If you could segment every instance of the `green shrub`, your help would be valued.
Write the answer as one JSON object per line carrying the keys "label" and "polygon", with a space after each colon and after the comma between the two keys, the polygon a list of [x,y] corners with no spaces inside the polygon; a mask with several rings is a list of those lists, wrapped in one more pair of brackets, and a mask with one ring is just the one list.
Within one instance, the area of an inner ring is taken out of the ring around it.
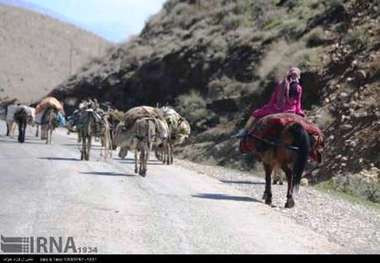
{"label": "green shrub", "polygon": [[304,32],[306,28],[306,24],[298,19],[294,18],[292,18],[284,21],[279,32],[279,35],[283,36],[287,39],[296,39],[301,36]]}
{"label": "green shrub", "polygon": [[295,54],[294,58],[295,64],[297,64],[302,68],[307,71],[312,71],[320,66],[321,62],[320,52],[318,52],[322,49],[318,48],[314,48],[312,49],[308,49],[302,50]]}
{"label": "green shrub", "polygon": [[223,25],[226,31],[235,30],[242,24],[243,24],[244,17],[240,15],[228,15],[224,17],[223,21]]}
{"label": "green shrub", "polygon": [[343,1],[344,0],[326,0],[323,2],[327,11],[328,10],[334,9],[341,6],[344,6]]}
{"label": "green shrub", "polygon": [[360,28],[358,28],[354,30],[350,32],[349,32],[345,38],[345,42],[350,45],[353,49],[359,50],[364,49],[366,48],[368,43],[369,37],[368,33],[364,30]]}
{"label": "green shrub", "polygon": [[371,77],[371,78],[375,79],[380,80],[380,56],[378,56],[374,61],[369,64],[369,70]]}
{"label": "green shrub", "polygon": [[265,22],[264,27],[263,29],[266,30],[270,30],[275,28],[279,26],[283,23],[282,20],[283,19],[278,18],[274,18],[272,19],[271,19]]}
{"label": "green shrub", "polygon": [[337,190],[351,195],[360,197],[368,200],[373,202],[380,203],[380,183],[373,179],[364,177],[359,174],[348,174],[344,176],[338,175],[332,179],[332,184],[333,188]]}
{"label": "green shrub", "polygon": [[324,43],[324,32],[322,28],[320,27],[318,27],[314,29],[307,35],[306,40],[306,45],[309,47],[313,47],[318,46]]}
{"label": "green shrub", "polygon": [[206,102],[205,101],[198,91],[194,90],[191,90],[188,94],[180,95],[177,99],[177,108],[180,114],[184,116],[190,123],[194,123],[203,119],[207,119],[208,113],[206,106]]}

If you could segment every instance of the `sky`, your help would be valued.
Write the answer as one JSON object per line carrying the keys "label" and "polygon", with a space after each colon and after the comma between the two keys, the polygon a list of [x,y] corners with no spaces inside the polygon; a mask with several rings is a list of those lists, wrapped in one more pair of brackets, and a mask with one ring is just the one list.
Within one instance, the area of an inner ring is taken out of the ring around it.
{"label": "sky", "polygon": [[24,0],[24,1],[52,11],[58,15],[65,17],[68,21],[82,28],[95,33],[112,42],[121,42],[127,40],[129,36],[139,34],[150,16],[155,14],[160,11],[165,0]]}

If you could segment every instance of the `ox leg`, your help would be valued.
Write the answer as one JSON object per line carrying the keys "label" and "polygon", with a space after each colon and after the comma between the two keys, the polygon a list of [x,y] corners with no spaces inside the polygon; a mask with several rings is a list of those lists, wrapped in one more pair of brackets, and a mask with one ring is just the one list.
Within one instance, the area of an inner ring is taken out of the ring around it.
{"label": "ox leg", "polygon": [[168,149],[169,145],[167,142],[166,144],[164,144],[160,150],[161,160],[163,164],[166,164],[168,160],[169,148]]}
{"label": "ox leg", "polygon": [[138,174],[138,164],[139,160],[138,155],[138,148],[136,148],[135,151],[135,157],[134,155],[135,159],[135,173]]}
{"label": "ox leg", "polygon": [[146,176],[146,166],[147,158],[146,158],[147,156],[145,146],[143,146],[142,148],[141,146],[140,157],[140,161],[139,174],[144,177]]}
{"label": "ox leg", "polygon": [[53,128],[51,128],[49,132],[50,132],[49,137],[49,144],[52,144],[52,138]]}
{"label": "ox leg", "polygon": [[90,157],[90,152],[92,140],[92,136],[88,136],[87,138],[86,153],[86,161],[89,161]]}
{"label": "ox leg", "polygon": [[123,160],[124,160],[128,153],[128,149],[125,147],[120,147],[120,148],[118,156]]}
{"label": "ox leg", "polygon": [[24,123],[23,122],[22,133],[22,142],[25,142],[26,132],[27,124],[26,119]]}
{"label": "ox leg", "polygon": [[272,201],[271,183],[271,174],[273,170],[273,167],[267,164],[264,164],[265,174],[265,189],[263,197],[264,201],[265,199],[265,204],[270,205],[271,205]]}
{"label": "ox leg", "polygon": [[17,124],[13,121],[9,123],[9,127],[8,136],[9,136],[13,138],[15,133],[16,125]]}
{"label": "ox leg", "polygon": [[174,146],[172,145],[170,145],[170,164],[173,164],[174,162]]}
{"label": "ox leg", "polygon": [[113,159],[112,158],[112,140],[111,136],[110,131],[109,129],[106,129],[106,150],[105,148],[106,152],[106,159],[109,158]]}
{"label": "ox leg", "polygon": [[171,164],[172,154],[172,145],[170,143],[167,145],[166,156],[166,164],[169,165]]}
{"label": "ox leg", "polygon": [[295,203],[292,195],[293,193],[293,177],[292,170],[286,165],[285,164],[282,168],[285,173],[286,174],[288,187],[287,192],[287,200],[285,204],[285,208],[290,208],[294,207]]}
{"label": "ox leg", "polygon": [[7,121],[7,135],[5,136],[9,136],[10,132],[9,124]]}
{"label": "ox leg", "polygon": [[49,127],[47,126],[46,130],[45,133],[46,131],[46,136],[45,141],[46,139],[46,144],[49,144]]}
{"label": "ox leg", "polygon": [[149,143],[145,143],[143,146],[144,156],[143,171],[143,175],[145,178],[147,171],[147,165],[150,159],[150,154],[152,147],[153,146]]}
{"label": "ox leg", "polygon": [[164,143],[160,145],[157,145],[155,148],[155,155],[157,159],[158,160],[162,162],[162,163],[166,162],[164,161],[165,157],[165,145]]}
{"label": "ox leg", "polygon": [[23,143],[22,138],[22,123],[21,121],[17,123],[18,127],[18,141],[19,143]]}
{"label": "ox leg", "polygon": [[155,156],[157,160],[162,161],[161,158],[159,151],[159,147],[157,146],[155,150]]}
{"label": "ox leg", "polygon": [[84,159],[85,155],[84,157],[85,151],[85,138],[86,137],[82,136],[82,141],[81,156],[81,160],[85,160]]}

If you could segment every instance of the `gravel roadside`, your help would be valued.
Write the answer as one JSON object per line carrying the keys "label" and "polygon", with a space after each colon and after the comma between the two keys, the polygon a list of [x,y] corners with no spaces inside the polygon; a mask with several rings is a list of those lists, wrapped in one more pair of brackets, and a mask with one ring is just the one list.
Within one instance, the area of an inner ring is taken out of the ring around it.
{"label": "gravel roadside", "polygon": [[[331,241],[336,243],[355,253],[366,254],[376,254],[380,253],[380,209],[349,201],[336,195],[321,191],[314,187],[306,186],[301,186],[300,191],[295,197],[296,206],[292,209],[287,209],[283,208],[286,200],[286,181],[283,185],[273,185],[273,208],[296,221],[298,223],[311,229],[316,232],[325,236]],[[197,172],[203,174],[214,177],[223,183],[228,184],[237,189],[257,199],[261,200],[264,189],[265,180],[261,177],[252,175],[252,173],[244,172],[216,166],[197,164],[184,160],[175,160],[176,164]]]}

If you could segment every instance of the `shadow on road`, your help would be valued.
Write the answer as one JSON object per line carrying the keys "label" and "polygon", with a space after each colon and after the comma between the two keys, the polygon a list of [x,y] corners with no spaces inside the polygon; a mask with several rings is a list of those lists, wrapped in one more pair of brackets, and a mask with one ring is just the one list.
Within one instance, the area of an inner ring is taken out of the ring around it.
{"label": "shadow on road", "polygon": [[265,182],[260,182],[244,181],[235,181],[223,180],[219,180],[223,183],[232,184],[242,184],[257,185],[265,185]]}
{"label": "shadow on road", "polygon": [[[11,144],[20,144],[17,140],[17,138],[9,138],[11,139],[4,140],[0,139],[0,143]],[[28,138],[26,138],[25,142],[22,144],[37,144],[42,145],[45,143],[42,141],[38,141],[28,140]]]}
{"label": "shadow on road", "polygon": [[[117,159],[120,162],[118,163],[125,164],[135,164],[135,160],[133,159],[130,160],[126,159],[123,160]],[[152,161],[152,160],[148,162],[147,165],[160,165],[164,166],[166,164],[164,164],[160,161]]]}
{"label": "shadow on road", "polygon": [[118,173],[110,172],[81,172],[81,174],[91,175],[108,176],[122,176],[133,177],[137,175],[133,174]]}
{"label": "shadow on road", "polygon": [[[69,146],[69,147],[73,146],[77,147],[81,147],[82,144],[80,143],[70,143],[66,144],[60,144],[63,146]],[[97,150],[102,148],[102,146],[96,145],[91,145],[91,150]]]}
{"label": "shadow on road", "polygon": [[81,161],[80,159],[72,158],[55,157],[54,157],[42,157],[37,159],[45,160],[60,161]]}
{"label": "shadow on road", "polygon": [[74,143],[71,143],[67,144],[62,144],[62,146],[79,146],[82,144],[78,143],[76,144]]}
{"label": "shadow on road", "polygon": [[257,202],[261,203],[262,202],[254,198],[242,196],[233,196],[222,194],[212,194],[207,193],[203,194],[191,195],[193,196],[191,197],[204,199],[221,200],[239,201],[252,202]]}

